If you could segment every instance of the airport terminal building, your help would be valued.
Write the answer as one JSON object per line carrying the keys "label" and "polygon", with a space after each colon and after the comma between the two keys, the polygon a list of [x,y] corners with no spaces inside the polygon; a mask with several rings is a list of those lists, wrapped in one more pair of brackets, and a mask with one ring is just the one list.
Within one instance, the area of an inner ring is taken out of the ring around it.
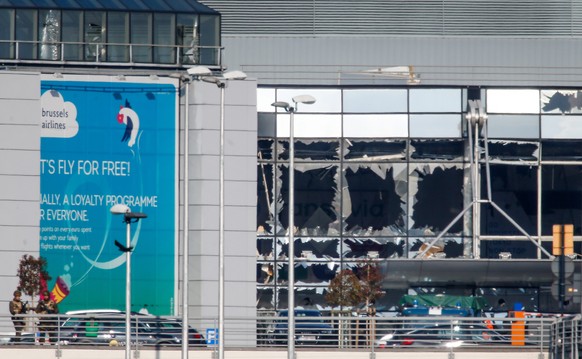
{"label": "airport terminal building", "polygon": [[[109,213],[110,206],[121,202],[149,216],[132,225],[133,310],[146,305],[156,314],[179,314],[183,295],[183,257],[188,256],[188,302],[190,318],[217,316],[219,219],[224,226],[226,316],[256,317],[257,312],[287,308],[290,164],[293,157],[295,303],[299,306],[306,298],[322,310],[332,309],[323,298],[330,281],[338,272],[372,258],[383,269],[385,294],[376,305],[394,309],[403,293],[473,294],[525,305],[527,310],[580,312],[576,295],[562,305],[556,300],[552,250],[552,229],[554,224],[574,224],[575,252],[580,253],[582,194],[582,102],[580,92],[581,4],[570,1],[539,2],[461,1],[198,1],[136,1],[107,2],[47,1],[7,1],[0,4],[0,230],[0,284],[6,290],[0,301],[6,304],[18,282],[16,271],[22,254],[40,255],[48,259],[49,287],[66,292],[62,308],[123,307],[124,258],[112,243],[125,237],[123,222]],[[189,75],[187,69],[200,65],[210,68],[225,87]],[[245,81],[226,81],[222,75],[231,70],[245,71]],[[219,214],[220,168],[224,170],[224,214]],[[296,107],[291,126],[289,113],[271,104],[284,101]],[[221,166],[219,119],[224,118],[224,162]],[[294,96],[307,94],[317,99],[314,104],[293,103]],[[569,281],[576,288],[580,270],[577,257]],[[294,156],[289,153],[291,129],[294,137]]]}

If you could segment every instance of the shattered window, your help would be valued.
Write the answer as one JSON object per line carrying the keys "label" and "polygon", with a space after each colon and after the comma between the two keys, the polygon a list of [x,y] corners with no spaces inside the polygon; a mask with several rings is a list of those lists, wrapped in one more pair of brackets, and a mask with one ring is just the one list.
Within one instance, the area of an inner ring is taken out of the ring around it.
{"label": "shattered window", "polygon": [[406,232],[405,216],[407,191],[406,184],[407,180],[405,164],[394,164],[372,163],[370,164],[346,164],[344,172],[345,182],[342,195],[343,202],[342,207],[344,221],[343,228],[345,234],[354,236],[401,235]]}
{"label": "shattered window", "polygon": [[411,139],[410,144],[410,154],[411,160],[435,160],[458,161],[463,160],[465,144],[464,140],[460,139],[439,139],[435,140],[421,139]]}
{"label": "shattered window", "polygon": [[274,165],[269,163],[259,162],[257,168],[257,234],[261,235],[268,234],[273,234],[274,225],[274,216],[275,210],[273,200],[273,196],[274,174],[273,176]]}
{"label": "shattered window", "polygon": [[[411,165],[411,172],[409,180],[410,204],[409,226],[411,235],[430,236],[437,235],[447,227],[464,208],[464,198],[463,194],[464,180],[464,170],[463,165],[429,163]],[[457,220],[449,230],[447,234],[461,234],[463,230],[463,220]]]}
{"label": "shattered window", "polygon": [[[512,166],[491,164],[490,168],[491,184],[491,194],[492,200],[501,210],[494,208],[491,204],[481,204],[481,233],[488,235],[523,235],[507,218],[508,216],[528,233],[532,235],[536,233],[537,213],[537,167],[531,166]],[[482,193],[480,198],[487,198],[487,189],[486,176],[482,176],[481,185]],[[486,169],[482,168],[483,174]]]}
{"label": "shattered window", "polygon": [[541,118],[541,137],[545,139],[578,139],[582,138],[582,115],[543,115]]}
{"label": "shattered window", "polygon": [[344,148],[343,152],[345,161],[372,162],[389,161],[402,160],[406,160],[406,153],[407,149],[405,140],[381,140],[375,139],[371,140],[351,139],[344,139],[342,142]]}
{"label": "shattered window", "polygon": [[265,262],[257,262],[256,266],[257,270],[257,283],[260,284],[272,284],[274,281],[274,272],[273,263]]}
{"label": "shattered window", "polygon": [[275,310],[275,300],[274,293],[275,289],[271,287],[257,287],[257,310]]}
{"label": "shattered window", "polygon": [[273,260],[275,252],[274,247],[274,239],[271,237],[257,237],[257,260]]}
{"label": "shattered window", "polygon": [[[506,141],[490,140],[488,143],[488,153],[491,160],[518,161],[537,161],[539,157],[539,146],[538,142],[512,141]],[[482,142],[480,146],[483,146]]]}
{"label": "shattered window", "polygon": [[[339,166],[334,164],[296,164],[294,172],[294,224],[298,235],[316,235],[323,236],[339,234],[339,219],[338,215],[339,201],[338,194]],[[280,189],[278,197],[277,216],[281,229],[288,229],[289,220],[288,207],[289,191],[289,167],[285,165],[279,165],[279,177]]]}
{"label": "shattered window", "polygon": [[582,141],[574,140],[547,140],[542,142],[541,146],[542,152],[542,160],[563,160],[578,161],[582,160]]}
{"label": "shattered window", "polygon": [[[487,241],[482,241],[480,246],[481,258],[499,259],[499,253],[511,253],[511,259],[533,259],[537,258],[538,247],[535,244],[528,240],[489,240]],[[551,253],[551,246],[548,251]]]}
{"label": "shattered window", "polygon": [[582,165],[544,165],[542,168],[542,235],[552,235],[552,224],[574,224],[574,234],[580,233],[582,225]]}
{"label": "shattered window", "polygon": [[540,126],[539,115],[490,115],[487,120],[488,134],[488,138],[499,138],[514,139],[525,138],[538,139],[540,135]]}
{"label": "shattered window", "polygon": [[541,109],[542,113],[548,113],[565,114],[567,113],[578,114],[582,113],[582,91],[578,90],[541,90]]}
{"label": "shattered window", "polygon": [[[312,260],[317,259],[340,259],[340,240],[337,238],[296,238],[294,242],[294,247],[295,257],[308,259]],[[288,256],[288,237],[278,237],[276,253],[279,260],[287,260]]]}
{"label": "shattered window", "polygon": [[[295,140],[294,153],[295,153],[294,160],[298,162],[305,161],[335,161],[339,160],[339,145],[338,141],[328,140]],[[289,140],[278,140],[278,159],[282,161],[289,161]]]}
{"label": "shattered window", "polygon": [[[470,258],[472,255],[470,242],[465,245],[465,242],[469,239],[446,237],[441,237],[438,241],[433,244],[434,238],[426,238],[421,237],[417,238],[409,238],[409,242],[407,250],[409,258],[431,259],[446,258]],[[420,253],[424,253],[422,257]]]}
{"label": "shattered window", "polygon": [[343,258],[367,258],[373,254],[377,253],[379,258],[398,258],[406,256],[406,238],[383,238],[366,237],[362,238],[344,238],[343,243]]}
{"label": "shattered window", "polygon": [[[294,290],[294,302],[297,308],[303,308],[312,309],[316,308],[322,310],[330,310],[331,308],[325,299],[325,295],[327,292],[327,286],[313,287],[297,286]],[[288,287],[278,287],[277,294],[278,298],[277,309],[288,309]]]}
{"label": "shattered window", "polygon": [[[320,262],[312,262],[299,260],[295,260],[295,272],[294,270],[295,281],[297,285],[322,285],[326,286],[329,285],[329,281],[334,278],[339,268],[339,264],[332,261]],[[288,263],[277,263],[277,284],[288,284]]]}

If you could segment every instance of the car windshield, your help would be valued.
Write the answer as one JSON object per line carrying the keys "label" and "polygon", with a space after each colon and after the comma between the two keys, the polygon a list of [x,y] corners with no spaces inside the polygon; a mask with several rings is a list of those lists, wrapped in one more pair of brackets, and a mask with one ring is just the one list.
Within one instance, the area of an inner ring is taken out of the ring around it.
{"label": "car windshield", "polygon": [[[310,323],[321,323],[325,322],[321,319],[317,319],[322,317],[321,312],[313,310],[296,310],[295,313],[295,317],[297,322]],[[281,311],[279,314],[280,317],[287,317],[288,315],[288,311],[284,310],[286,311]]]}

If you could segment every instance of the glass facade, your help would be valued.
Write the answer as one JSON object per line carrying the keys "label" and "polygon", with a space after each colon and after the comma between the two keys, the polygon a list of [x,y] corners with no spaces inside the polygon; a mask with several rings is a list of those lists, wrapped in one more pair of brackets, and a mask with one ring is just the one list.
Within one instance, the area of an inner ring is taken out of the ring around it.
{"label": "glass facade", "polygon": [[[324,309],[330,309],[324,298],[329,282],[340,270],[352,268],[368,258],[393,259],[412,259],[422,253],[452,259],[499,259],[502,252],[509,252],[513,258],[546,259],[551,252],[552,224],[573,223],[576,237],[582,232],[582,149],[582,104],[580,91],[549,89],[377,88],[259,88],[257,102],[258,118],[257,297],[259,310],[286,309],[287,297],[288,252],[289,140],[290,115],[269,105],[277,100],[291,103],[294,96],[308,93],[318,99],[314,105],[299,104],[294,119],[295,156],[294,175],[294,199],[296,304],[300,305],[305,298]],[[488,115],[487,126],[479,129],[478,157],[480,198],[492,201],[473,205],[471,159],[474,152],[466,118],[467,99],[480,98]],[[473,286],[455,289],[411,288],[419,292],[484,295],[500,290]],[[377,304],[394,307],[409,288],[392,288]],[[538,307],[541,303],[539,288],[532,288],[525,295]],[[506,293],[519,292],[519,288],[505,288]],[[581,251],[577,241],[575,252]],[[432,243],[431,251],[423,252]]]}
{"label": "glass facade", "polygon": [[220,14],[210,11],[200,13],[184,8],[155,8],[138,6],[127,11],[120,9],[108,9],[88,6],[69,8],[41,9],[16,7],[12,9],[0,6],[0,59],[9,61],[78,62],[129,64],[184,65],[196,64],[211,65],[220,65]]}

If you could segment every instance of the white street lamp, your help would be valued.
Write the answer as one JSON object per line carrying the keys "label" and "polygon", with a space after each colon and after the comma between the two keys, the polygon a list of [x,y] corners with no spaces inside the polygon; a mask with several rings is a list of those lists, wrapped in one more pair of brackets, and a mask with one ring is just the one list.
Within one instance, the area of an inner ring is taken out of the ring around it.
{"label": "white street lamp", "polygon": [[219,168],[219,296],[218,305],[219,309],[218,328],[218,359],[224,359],[224,341],[225,343],[224,330],[225,289],[224,252],[224,185],[225,181],[224,174],[224,148],[225,126],[225,89],[228,80],[244,80],[247,76],[243,71],[230,71],[218,74],[222,76],[213,76],[211,70],[203,66],[196,66],[188,69],[188,73],[196,79],[215,84],[221,90],[220,105],[220,125],[219,129],[220,133]]}
{"label": "white street lamp", "polygon": [[289,153],[289,172],[288,227],[289,238],[288,251],[288,359],[295,359],[295,341],[294,288],[294,206],[294,113],[296,112],[298,103],[309,104],[315,103],[316,99],[310,95],[300,95],[293,97],[294,107],[286,102],[279,101],[272,104],[273,107],[282,108],[290,115]]}
{"label": "white street lamp", "polygon": [[123,204],[117,204],[110,208],[111,213],[115,215],[123,215],[124,219],[123,222],[126,223],[126,242],[125,246],[115,240],[116,245],[121,251],[126,253],[126,292],[125,309],[126,313],[125,320],[125,335],[126,339],[125,354],[125,359],[131,359],[131,253],[133,249],[131,245],[131,234],[130,225],[139,221],[139,219],[146,218],[146,214],[138,212],[132,212],[128,206]]}

